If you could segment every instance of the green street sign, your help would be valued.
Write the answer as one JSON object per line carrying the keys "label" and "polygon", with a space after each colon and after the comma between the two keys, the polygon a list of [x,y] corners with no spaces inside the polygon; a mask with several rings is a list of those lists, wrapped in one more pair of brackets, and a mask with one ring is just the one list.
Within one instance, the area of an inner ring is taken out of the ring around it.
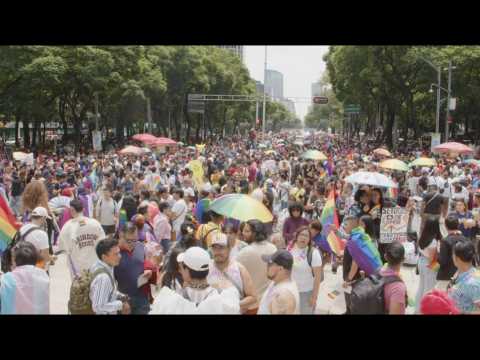
{"label": "green street sign", "polygon": [[360,105],[349,104],[344,107],[344,112],[347,113],[359,113],[360,111]]}

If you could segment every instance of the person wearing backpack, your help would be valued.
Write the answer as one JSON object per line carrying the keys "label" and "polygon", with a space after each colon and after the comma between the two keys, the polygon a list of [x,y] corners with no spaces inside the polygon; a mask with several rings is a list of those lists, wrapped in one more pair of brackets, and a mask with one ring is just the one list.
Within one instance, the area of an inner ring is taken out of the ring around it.
{"label": "person wearing backpack", "polygon": [[42,207],[36,207],[31,214],[31,222],[23,225],[19,230],[19,240],[29,242],[33,244],[37,250],[39,255],[39,262],[48,274],[48,267],[50,262],[50,258],[48,236],[44,229],[46,226],[46,218],[51,219],[46,209]]}
{"label": "person wearing backpack", "polygon": [[103,188],[103,197],[98,201],[95,213],[95,217],[100,223],[107,236],[113,236],[115,233],[115,229],[117,221],[119,215],[119,211],[117,202],[112,198],[112,188],[108,186]]}
{"label": "person wearing backpack", "polygon": [[300,313],[305,315],[314,313],[317,302],[320,285],[322,278],[322,260],[319,251],[314,247],[309,228],[305,226],[298,229],[293,240],[288,249],[294,259],[292,274],[292,279],[296,282],[300,297]]}
{"label": "person wearing backpack", "polygon": [[118,292],[116,283],[114,279],[114,268],[119,265],[121,259],[120,250],[117,240],[107,238],[99,241],[96,247],[96,253],[98,257],[97,261],[90,269],[92,276],[89,288],[89,298],[93,313],[98,315],[103,314],[110,314],[114,315],[120,312],[125,315],[130,314],[130,307],[126,296]]}
{"label": "person wearing backpack", "polygon": [[352,285],[352,291],[350,295],[350,314],[358,315],[401,314],[405,314],[405,309],[407,305],[407,300],[406,286],[399,274],[405,255],[405,250],[403,246],[400,242],[396,241],[388,245],[385,251],[385,256],[388,263],[377,272],[366,277],[363,276]]}

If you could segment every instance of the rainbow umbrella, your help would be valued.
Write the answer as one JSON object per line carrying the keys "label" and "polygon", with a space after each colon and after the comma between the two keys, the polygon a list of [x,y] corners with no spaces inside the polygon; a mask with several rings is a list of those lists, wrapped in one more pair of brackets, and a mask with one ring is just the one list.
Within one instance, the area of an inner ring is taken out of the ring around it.
{"label": "rainbow umbrella", "polygon": [[408,165],[402,161],[397,159],[388,159],[390,160],[385,160],[380,163],[379,167],[386,169],[400,171],[407,172],[409,169]]}
{"label": "rainbow umbrella", "polygon": [[209,209],[217,213],[243,222],[256,219],[264,223],[272,222],[273,216],[265,205],[252,197],[244,194],[227,194],[215,200],[210,204]]}
{"label": "rainbow umbrella", "polygon": [[433,167],[437,165],[436,160],[432,158],[420,157],[409,164],[410,167],[416,166],[421,167]]}
{"label": "rainbow umbrella", "polygon": [[321,152],[317,150],[309,150],[300,156],[306,159],[313,160],[318,160],[322,161],[327,160],[327,157]]}

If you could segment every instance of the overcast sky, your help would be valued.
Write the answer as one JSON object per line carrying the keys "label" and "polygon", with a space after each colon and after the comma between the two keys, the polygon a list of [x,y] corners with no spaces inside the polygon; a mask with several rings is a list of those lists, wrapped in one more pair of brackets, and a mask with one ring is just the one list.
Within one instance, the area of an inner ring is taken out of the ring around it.
{"label": "overcast sky", "polygon": [[[267,51],[267,68],[279,71],[284,75],[284,97],[311,97],[311,83],[319,79],[325,69],[325,65],[322,59],[323,55],[328,51],[328,46],[268,46]],[[255,79],[263,82],[264,78],[264,68],[265,46],[245,46],[244,61],[250,72],[251,77]],[[297,114],[302,120],[308,110],[309,103],[296,103],[295,105]]]}

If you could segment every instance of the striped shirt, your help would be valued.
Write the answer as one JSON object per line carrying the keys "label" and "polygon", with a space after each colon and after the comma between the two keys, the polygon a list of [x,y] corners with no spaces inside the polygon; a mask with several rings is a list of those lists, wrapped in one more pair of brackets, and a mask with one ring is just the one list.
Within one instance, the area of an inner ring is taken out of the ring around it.
{"label": "striped shirt", "polygon": [[[116,299],[121,295],[117,290],[116,281],[113,286],[110,276],[105,273],[101,273],[95,277],[90,286],[90,298],[92,303],[92,307],[95,314],[117,314],[118,311],[122,310],[123,305],[122,301]],[[92,267],[90,270],[93,273],[102,266],[108,270],[112,278],[114,277],[113,267],[110,266],[102,261],[98,260]]]}

